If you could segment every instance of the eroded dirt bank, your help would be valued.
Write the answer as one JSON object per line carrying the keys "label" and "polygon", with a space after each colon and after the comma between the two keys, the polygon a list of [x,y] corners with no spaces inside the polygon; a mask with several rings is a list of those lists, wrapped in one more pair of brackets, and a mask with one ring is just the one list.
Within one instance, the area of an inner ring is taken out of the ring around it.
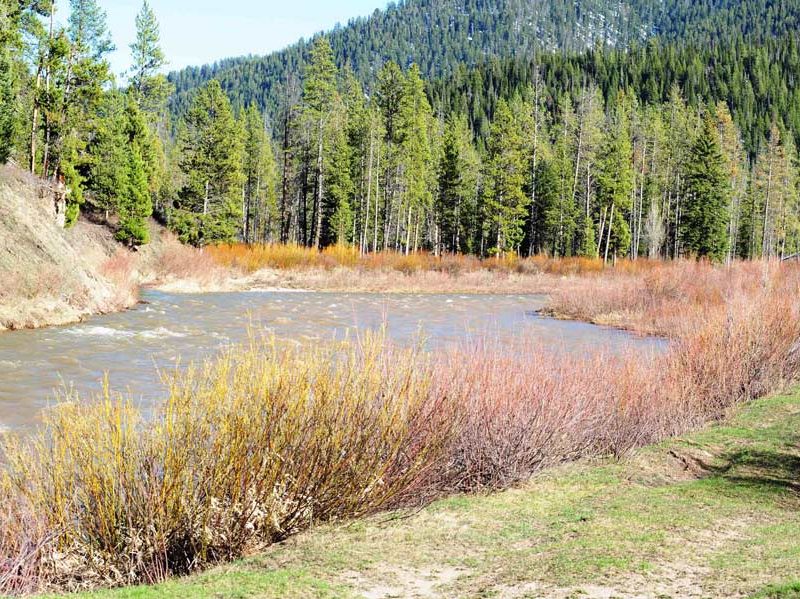
{"label": "eroded dirt bank", "polygon": [[136,300],[136,260],[129,258],[106,227],[85,221],[66,231],[56,224],[55,209],[52,193],[41,182],[16,168],[8,166],[0,169],[0,330],[30,328],[74,322],[92,314],[109,312],[132,305]]}

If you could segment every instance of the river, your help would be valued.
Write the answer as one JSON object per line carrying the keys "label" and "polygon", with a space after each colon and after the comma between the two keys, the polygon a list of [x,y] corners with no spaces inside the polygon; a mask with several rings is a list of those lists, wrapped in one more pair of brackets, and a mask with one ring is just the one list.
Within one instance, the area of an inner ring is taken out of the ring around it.
{"label": "river", "polygon": [[173,294],[147,290],[142,293],[142,303],[129,311],[92,318],[83,323],[62,327],[0,334],[0,432],[25,429],[36,423],[43,409],[54,402],[58,389],[72,388],[86,398],[98,392],[107,373],[113,390],[130,392],[147,403],[164,395],[157,371],[211,355],[225,345],[247,340],[249,330],[300,343],[311,343],[353,334],[356,330],[377,329],[385,324],[390,338],[403,344],[415,341],[422,331],[428,347],[461,342],[489,335],[495,338],[524,336],[559,351],[618,351],[632,345],[647,351],[658,351],[665,344],[662,340],[641,338],[619,331],[580,323],[549,319],[536,314],[546,300],[540,296],[498,295],[444,295],[272,292]]}

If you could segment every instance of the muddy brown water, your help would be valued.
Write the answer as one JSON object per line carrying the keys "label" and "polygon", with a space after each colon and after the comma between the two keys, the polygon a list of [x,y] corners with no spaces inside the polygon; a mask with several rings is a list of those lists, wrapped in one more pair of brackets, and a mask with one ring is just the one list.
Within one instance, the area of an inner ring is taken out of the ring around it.
{"label": "muddy brown water", "polygon": [[553,320],[536,314],[546,301],[542,296],[502,295],[442,295],[275,292],[173,294],[149,290],[142,294],[143,303],[129,311],[97,317],[71,326],[0,334],[0,432],[28,429],[38,421],[43,410],[55,402],[59,389],[72,388],[86,398],[100,391],[106,373],[114,390],[127,391],[146,404],[164,396],[158,370],[172,370],[176,364],[209,357],[226,345],[247,340],[250,330],[301,343],[314,343],[385,326],[391,340],[401,343],[414,343],[422,333],[429,348],[454,343],[471,343],[481,338],[530,338],[553,350],[574,352],[619,351],[632,347],[646,351],[661,351],[665,342],[581,323]]}

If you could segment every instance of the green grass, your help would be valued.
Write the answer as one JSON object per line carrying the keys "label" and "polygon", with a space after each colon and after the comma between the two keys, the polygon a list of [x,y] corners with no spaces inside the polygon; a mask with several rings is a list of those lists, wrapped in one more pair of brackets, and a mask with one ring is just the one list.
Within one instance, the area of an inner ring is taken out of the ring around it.
{"label": "green grass", "polygon": [[800,597],[800,584],[797,580],[800,553],[800,391],[793,394],[760,400],[745,407],[725,423],[679,439],[644,449],[622,461],[573,464],[547,471],[520,488],[492,495],[448,498],[417,512],[387,513],[354,522],[322,526],[240,562],[193,577],[160,585],[79,595],[88,599],[335,597],[518,597],[611,595],[623,597],[635,594],[657,597],[695,596],[785,598]]}

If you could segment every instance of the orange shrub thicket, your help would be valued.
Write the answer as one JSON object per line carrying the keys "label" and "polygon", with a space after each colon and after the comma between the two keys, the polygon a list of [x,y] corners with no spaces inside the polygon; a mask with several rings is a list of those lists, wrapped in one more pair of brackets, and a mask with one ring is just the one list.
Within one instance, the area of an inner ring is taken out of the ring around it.
{"label": "orange shrub thicket", "polygon": [[318,250],[294,244],[239,244],[210,246],[204,250],[218,265],[248,273],[264,269],[284,270],[353,268],[365,271],[396,271],[410,275],[421,272],[444,272],[455,275],[483,270],[494,272],[525,274],[543,274],[564,277],[591,277],[609,274],[639,276],[666,268],[684,268],[693,261],[677,261],[673,263],[643,259],[635,260],[621,259],[605,265],[602,259],[586,257],[554,258],[540,255],[522,258],[514,254],[482,259],[468,254],[444,254],[439,256],[426,251],[406,253],[392,250],[361,254],[355,246],[337,245]]}
{"label": "orange shrub thicket", "polygon": [[[604,269],[603,261],[595,258],[566,258],[556,259],[543,257],[521,258],[512,254],[501,257],[481,259],[474,256],[462,254],[446,254],[438,256],[426,251],[406,253],[391,250],[362,254],[353,246],[341,245],[331,246],[319,251],[313,248],[291,244],[232,244],[208,247],[206,251],[219,265],[249,273],[263,269],[356,268],[367,271],[397,271],[408,275],[427,271],[446,272],[454,275],[481,270],[526,274],[541,273],[559,275],[573,275],[596,274]],[[622,261],[617,265],[621,268],[631,268],[622,266]]]}

